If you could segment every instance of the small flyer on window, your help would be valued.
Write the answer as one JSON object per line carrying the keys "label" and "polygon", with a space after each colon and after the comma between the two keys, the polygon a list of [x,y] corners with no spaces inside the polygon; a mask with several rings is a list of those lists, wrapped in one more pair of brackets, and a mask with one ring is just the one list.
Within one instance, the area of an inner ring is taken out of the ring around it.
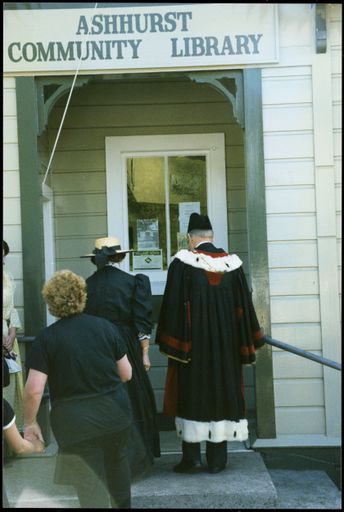
{"label": "small flyer on window", "polygon": [[162,250],[161,249],[157,250],[151,250],[133,251],[133,270],[162,270],[163,266],[162,255]]}
{"label": "small flyer on window", "polygon": [[184,249],[188,249],[188,243],[187,234],[185,233],[179,233],[178,231],[177,236],[177,243],[178,251]]}
{"label": "small flyer on window", "polygon": [[180,202],[179,205],[179,229],[180,233],[187,233],[187,229],[189,220],[191,213],[195,212],[199,214],[200,214],[200,202]]}
{"label": "small flyer on window", "polygon": [[159,236],[158,219],[137,219],[137,244],[139,251],[144,250],[159,249]]}

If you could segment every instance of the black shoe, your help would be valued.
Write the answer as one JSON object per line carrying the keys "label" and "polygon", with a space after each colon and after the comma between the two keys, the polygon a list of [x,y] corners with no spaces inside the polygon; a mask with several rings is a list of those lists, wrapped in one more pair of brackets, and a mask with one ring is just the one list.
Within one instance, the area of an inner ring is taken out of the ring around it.
{"label": "black shoe", "polygon": [[210,467],[208,465],[208,472],[212,474],[215,474],[220,472],[224,470],[226,466],[216,467],[218,466]]}
{"label": "black shoe", "polygon": [[175,467],[174,465],[173,471],[179,473],[197,473],[204,470],[204,468],[203,464],[199,461],[187,461],[182,459]]}

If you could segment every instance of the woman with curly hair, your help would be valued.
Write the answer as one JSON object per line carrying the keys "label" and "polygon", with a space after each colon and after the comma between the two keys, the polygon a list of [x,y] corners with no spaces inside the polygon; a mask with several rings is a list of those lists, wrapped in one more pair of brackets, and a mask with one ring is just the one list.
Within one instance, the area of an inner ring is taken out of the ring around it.
{"label": "woman with curly hair", "polygon": [[127,444],[132,422],[132,411],[125,383],[131,379],[132,370],[126,354],[126,348],[119,331],[111,322],[84,313],[86,298],[86,284],[84,279],[68,270],[60,270],[44,285],[42,293],[51,314],[59,318],[56,322],[39,332],[28,355],[29,374],[24,392],[24,414],[25,428],[24,435],[26,440],[43,439],[36,417],[46,382],[48,381],[51,404],[50,421],[59,449],[55,474],[55,483],[76,486],[81,508],[109,508],[109,496],[112,508],[130,508],[130,471],[127,456]]}

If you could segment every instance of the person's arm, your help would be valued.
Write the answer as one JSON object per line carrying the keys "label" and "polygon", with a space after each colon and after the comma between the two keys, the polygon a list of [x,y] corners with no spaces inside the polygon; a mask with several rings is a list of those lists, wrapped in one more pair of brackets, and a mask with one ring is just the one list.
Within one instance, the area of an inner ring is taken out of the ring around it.
{"label": "person's arm", "polygon": [[9,317],[5,317],[8,324],[8,332],[6,336],[3,336],[3,344],[5,348],[9,351],[11,351],[13,347],[14,341],[16,337],[16,331],[21,328],[21,324],[18,313],[14,305],[13,299],[14,295],[15,286],[14,279],[12,275],[5,270],[3,275],[4,281],[4,286],[9,288],[11,291],[11,301],[9,307]]}
{"label": "person's arm", "polygon": [[23,403],[24,407],[24,438],[29,441],[32,441],[38,439],[44,442],[41,432],[41,430],[36,420],[37,414],[44,390],[47,380],[47,374],[41,372],[33,369],[30,369],[27,381],[24,390],[24,399]]}
{"label": "person's arm", "polygon": [[39,453],[44,451],[44,444],[41,440],[37,439],[30,441],[23,439],[15,423],[8,428],[3,431],[5,440],[13,451],[18,455],[22,455],[36,452]]}
{"label": "person's arm", "polygon": [[133,317],[135,326],[138,332],[138,336],[142,351],[142,357],[143,365],[146,371],[150,370],[151,365],[149,357],[149,348],[150,334],[152,330],[152,323],[151,319],[152,313],[152,296],[149,278],[146,275],[140,274],[135,275],[135,290],[133,302]]}
{"label": "person's arm", "polygon": [[142,348],[143,364],[146,371],[150,370],[151,364],[149,356],[150,341],[150,337],[149,335],[139,334],[139,338],[141,347]]}
{"label": "person's arm", "polygon": [[118,372],[122,382],[126,382],[132,379],[132,368],[130,363],[126,355],[125,354],[122,358],[116,361]]}
{"label": "person's arm", "polygon": [[3,336],[3,346],[9,351],[11,351],[13,347],[14,341],[16,337],[16,327],[10,327],[7,336]]}

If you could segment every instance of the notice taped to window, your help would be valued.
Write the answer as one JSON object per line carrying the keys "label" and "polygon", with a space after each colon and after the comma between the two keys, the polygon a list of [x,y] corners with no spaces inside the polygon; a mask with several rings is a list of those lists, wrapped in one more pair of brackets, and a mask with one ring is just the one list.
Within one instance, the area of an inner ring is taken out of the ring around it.
{"label": "notice taped to window", "polygon": [[133,252],[133,270],[162,270],[163,266],[162,254],[162,250],[161,249],[157,250],[143,250]]}
{"label": "notice taped to window", "polygon": [[137,245],[139,250],[159,249],[159,236],[158,219],[137,219]]}
{"label": "notice taped to window", "polygon": [[179,205],[179,229],[180,233],[187,233],[187,229],[189,220],[191,214],[195,212],[199,214],[200,214],[200,202],[180,202]]}
{"label": "notice taped to window", "polygon": [[185,233],[179,233],[178,231],[177,236],[177,243],[178,251],[184,249],[188,249],[188,241],[187,234]]}

